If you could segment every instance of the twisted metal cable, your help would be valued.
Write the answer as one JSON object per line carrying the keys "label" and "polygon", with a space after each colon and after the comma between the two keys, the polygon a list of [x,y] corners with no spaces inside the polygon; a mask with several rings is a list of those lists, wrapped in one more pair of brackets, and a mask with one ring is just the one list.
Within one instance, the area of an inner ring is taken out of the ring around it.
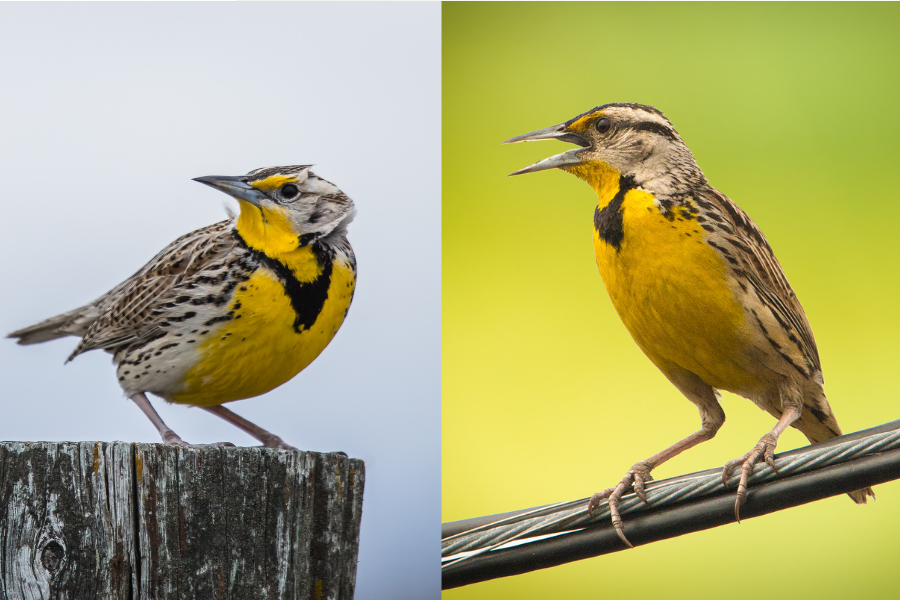
{"label": "twisted metal cable", "polygon": [[[495,549],[583,529],[609,518],[608,503],[602,504],[591,518],[586,509],[588,498],[563,502],[526,511],[445,537],[442,542],[443,569]],[[765,463],[758,465],[749,480],[752,486],[846,462],[877,453],[900,448],[900,421],[876,428],[776,456],[777,473]],[[715,469],[648,483],[645,490],[649,506],[632,493],[622,497],[618,510],[624,515],[659,509],[674,504],[723,492],[721,469]],[[740,471],[736,470],[728,480],[727,490],[735,490],[740,477]]]}

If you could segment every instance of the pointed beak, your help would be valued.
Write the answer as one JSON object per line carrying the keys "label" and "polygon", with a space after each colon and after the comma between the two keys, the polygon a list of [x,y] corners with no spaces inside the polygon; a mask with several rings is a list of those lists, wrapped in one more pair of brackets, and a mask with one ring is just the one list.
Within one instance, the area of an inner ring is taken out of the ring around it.
{"label": "pointed beak", "polygon": [[240,176],[236,177],[228,176],[206,176],[192,179],[195,181],[202,183],[227,194],[238,200],[243,200],[257,207],[261,207],[261,201],[266,197],[263,193],[248,184],[245,177]]}
{"label": "pointed beak", "polygon": [[554,139],[579,145],[580,148],[572,149],[545,159],[510,174],[510,176],[540,171],[555,168],[559,168],[569,165],[575,165],[583,162],[580,156],[584,148],[591,148],[591,142],[581,134],[568,130],[565,124],[561,124],[514,137],[502,142],[506,144]]}

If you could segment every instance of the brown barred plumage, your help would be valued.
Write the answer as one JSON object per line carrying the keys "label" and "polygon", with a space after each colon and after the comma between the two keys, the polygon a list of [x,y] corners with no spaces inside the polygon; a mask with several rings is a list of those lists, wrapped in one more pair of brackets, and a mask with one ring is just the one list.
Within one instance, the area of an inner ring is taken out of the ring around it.
{"label": "brown barred plumage", "polygon": [[[797,428],[814,443],[842,434],[824,393],[821,363],[812,330],[801,305],[762,231],[736,204],[709,184],[686,145],[668,120],[656,108],[630,103],[602,105],[559,125],[512,138],[509,142],[556,139],[580,146],[521,169],[514,175],[559,167],[592,185],[599,199],[594,220],[594,245],[598,266],[614,306],[638,345],[664,374],[700,410],[702,429],[633,467],[618,485],[592,497],[589,509],[608,498],[613,522],[622,540],[627,543],[617,507],[623,493],[633,487],[640,497],[651,470],[679,453],[713,437],[726,419],[715,390],[725,390],[744,396],[780,420],[747,455],[725,464],[723,482],[734,467],[742,468],[735,506],[735,516],[746,498],[748,475],[761,459],[774,467],[773,454],[778,438],[788,425]],[[864,504],[871,488],[850,493],[855,502]]]}
{"label": "brown barred plumage", "polygon": [[10,334],[21,344],[32,344],[70,335],[82,338],[68,360],[90,350],[102,349],[112,353],[120,385],[157,427],[165,442],[183,446],[184,442],[161,421],[144,394],[149,391],[169,401],[197,405],[233,423],[272,447],[290,448],[281,439],[228,411],[221,404],[266,392],[293,377],[323,350],[343,322],[355,289],[356,259],[346,237],[346,227],[355,212],[352,201],[332,184],[311,173],[308,166],[260,168],[242,177],[206,177],[198,180],[234,196],[241,205],[241,215],[189,233],[172,242],[129,279],[87,305]]}

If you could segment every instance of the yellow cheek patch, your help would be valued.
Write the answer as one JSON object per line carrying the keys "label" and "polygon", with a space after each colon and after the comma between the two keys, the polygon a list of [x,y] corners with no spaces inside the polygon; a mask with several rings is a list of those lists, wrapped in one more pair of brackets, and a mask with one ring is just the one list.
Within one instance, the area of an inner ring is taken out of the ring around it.
{"label": "yellow cheek patch", "polygon": [[287,176],[283,175],[273,175],[262,180],[249,183],[251,186],[262,191],[270,191],[279,188],[283,185],[289,183],[295,183],[298,181],[298,177],[294,175]]}
{"label": "yellow cheek patch", "polygon": [[599,112],[589,114],[582,117],[568,126],[568,130],[575,132],[582,132],[588,129],[595,120],[603,116],[603,111],[597,111]]}
{"label": "yellow cheek patch", "polygon": [[260,208],[245,201],[239,201],[241,210],[237,223],[237,230],[248,245],[269,255],[274,256],[295,250],[298,245],[298,234],[294,231],[288,218],[288,210],[279,206]]}

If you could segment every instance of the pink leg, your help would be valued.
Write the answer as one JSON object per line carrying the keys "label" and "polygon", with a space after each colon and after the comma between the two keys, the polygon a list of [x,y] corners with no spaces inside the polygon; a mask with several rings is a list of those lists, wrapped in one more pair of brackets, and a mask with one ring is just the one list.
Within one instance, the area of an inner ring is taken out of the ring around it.
{"label": "pink leg", "polygon": [[657,466],[676,456],[682,452],[714,437],[721,424],[709,424],[704,421],[702,429],[651,457],[632,466],[624,478],[614,487],[593,495],[589,501],[588,510],[592,517],[594,508],[598,506],[603,499],[608,499],[611,519],[616,532],[621,540],[629,547],[634,548],[625,536],[622,520],[618,508],[621,497],[633,486],[635,492],[645,503],[649,504],[645,494],[645,482],[651,481],[650,471]]}
{"label": "pink leg", "polygon": [[132,396],[131,399],[144,413],[151,421],[157,429],[162,439],[164,444],[175,446],[190,446],[185,442],[172,430],[164,423],[149,401],[144,392]]}
{"label": "pink leg", "polygon": [[265,430],[246,420],[223,406],[201,407],[205,410],[216,415],[237,427],[263,443],[263,447],[292,450],[296,450],[296,448],[285,443],[280,437]]}
{"label": "pink leg", "polygon": [[739,508],[746,502],[748,482],[749,477],[752,473],[755,466],[762,458],[771,468],[777,472],[774,460],[774,452],[779,438],[786,428],[799,419],[801,414],[801,409],[797,406],[788,406],[783,412],[781,417],[775,427],[768,433],[762,437],[754,448],[744,456],[726,463],[722,474],[723,484],[727,484],[727,480],[732,470],[739,465],[741,466],[741,476],[737,492],[737,496],[735,504],[735,519],[740,522]]}
{"label": "pink leg", "polygon": [[645,482],[652,481],[651,470],[682,452],[714,437],[725,421],[725,414],[718,402],[716,391],[694,374],[670,365],[665,369],[658,365],[677,388],[698,407],[701,418],[701,429],[649,458],[632,466],[624,478],[615,486],[593,495],[588,504],[588,512],[593,516],[593,510],[599,506],[602,500],[607,499],[612,523],[619,538],[629,547],[633,547],[625,535],[623,523],[619,510],[620,499],[631,487],[644,502],[649,504],[645,492]]}

